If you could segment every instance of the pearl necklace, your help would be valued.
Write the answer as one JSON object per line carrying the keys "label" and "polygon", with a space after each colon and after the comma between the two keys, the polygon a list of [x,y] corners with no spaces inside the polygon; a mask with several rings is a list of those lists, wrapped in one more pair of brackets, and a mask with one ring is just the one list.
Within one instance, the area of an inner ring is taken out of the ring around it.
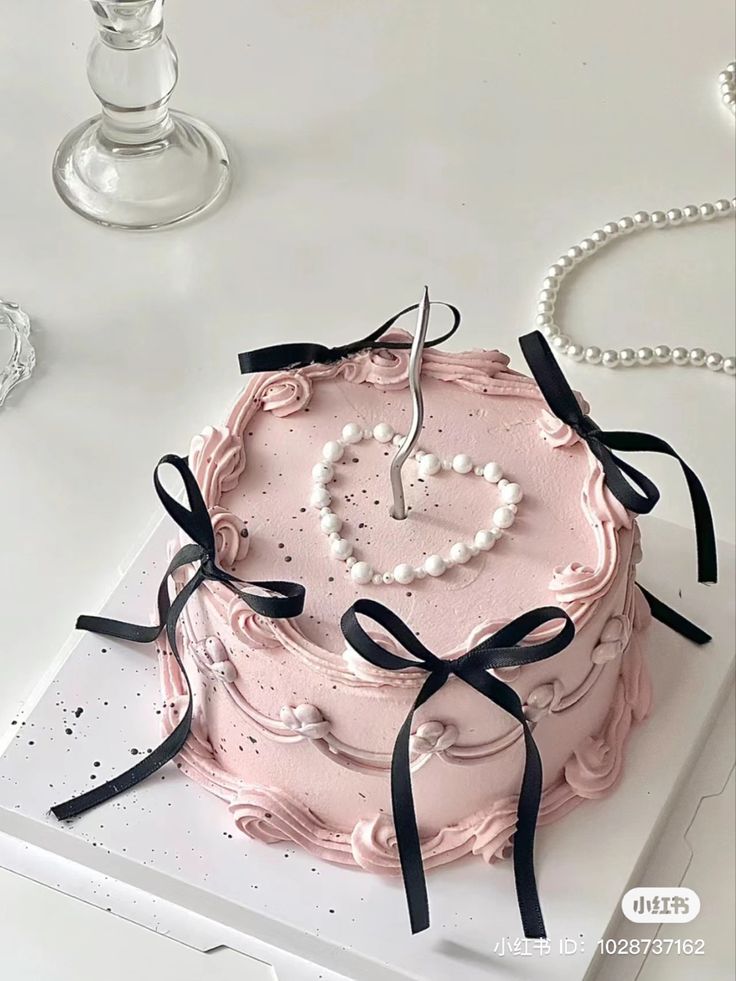
{"label": "pearl necklace", "polygon": [[380,444],[392,444],[399,448],[406,437],[386,422],[380,422],[372,428],[364,428],[356,422],[349,422],[343,427],[340,439],[327,441],[322,450],[322,458],[312,469],[313,488],[309,504],[319,512],[321,531],[329,538],[331,557],[344,563],[352,580],[357,584],[390,585],[394,583],[408,585],[416,579],[442,576],[453,566],[467,563],[482,552],[489,552],[514,522],[524,492],[519,485],[504,478],[501,466],[494,461],[476,465],[468,454],[457,453],[450,459],[441,459],[436,454],[419,449],[412,450],[408,458],[415,460],[419,476],[426,479],[447,471],[462,475],[474,475],[499,488],[500,503],[493,512],[489,526],[476,531],[470,543],[456,542],[450,547],[448,555],[432,554],[417,564],[400,560],[391,571],[379,572],[368,562],[357,558],[352,542],[340,535],[343,522],[334,509],[333,495],[327,486],[335,479],[335,464],[343,458],[346,447],[373,438]]}
{"label": "pearl necklace", "polygon": [[[651,212],[642,211],[605,224],[571,248],[551,265],[538,297],[536,323],[555,349],[575,361],[604,366],[608,368],[672,364],[679,366],[705,367],[713,372],[722,372],[731,376],[736,375],[736,357],[723,355],[716,351],[708,352],[699,346],[691,349],[679,346],[671,348],[666,345],[604,350],[596,346],[585,346],[572,340],[570,336],[562,331],[555,317],[556,304],[561,284],[569,272],[615,239],[622,236],[651,229],[658,230],[736,215],[736,198],[729,200],[724,198],[711,203]],[[736,62],[731,62],[719,76],[721,101],[736,116]]]}

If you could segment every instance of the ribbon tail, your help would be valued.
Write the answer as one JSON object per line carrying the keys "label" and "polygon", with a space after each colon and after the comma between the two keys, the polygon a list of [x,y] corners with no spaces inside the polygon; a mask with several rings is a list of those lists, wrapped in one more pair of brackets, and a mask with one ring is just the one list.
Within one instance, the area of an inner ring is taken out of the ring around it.
{"label": "ribbon tail", "polygon": [[97,616],[81,615],[76,621],[76,629],[87,631],[113,638],[143,644],[152,643],[157,639],[164,627],[163,623],[149,626],[136,624]]}
{"label": "ribbon tail", "polygon": [[538,893],[534,868],[534,844],[537,821],[542,792],[543,772],[541,758],[525,716],[520,698],[511,687],[485,670],[472,669],[458,672],[459,676],[486,697],[517,720],[523,728],[525,747],[525,763],[517,809],[517,823],[513,847],[513,860],[517,899],[525,937],[530,938],[546,938],[546,932]]}
{"label": "ribbon tail", "polygon": [[671,446],[660,438],[649,434],[632,432],[607,432],[599,433],[600,440],[613,450],[636,452],[647,451],[670,456],[679,463],[687,484],[690,497],[696,535],[698,582],[711,584],[717,582],[718,577],[717,560],[717,549],[714,524],[711,510],[704,486],[696,474]]}
{"label": "ribbon tail", "polygon": [[410,761],[410,743],[411,727],[415,711],[444,684],[445,676],[429,675],[399,731],[394,747],[391,766],[391,789],[393,818],[412,935],[427,930],[430,924],[428,895],[421,851],[421,847],[412,788]]}
{"label": "ribbon tail", "polygon": [[654,618],[685,638],[700,646],[707,644],[712,640],[712,636],[674,609],[655,596],[637,582],[637,586],[648,603],[651,613]]}
{"label": "ribbon tail", "polygon": [[[184,746],[190,730],[193,711],[192,691],[190,682],[177,648],[175,635],[177,621],[187,601],[203,580],[203,575],[199,570],[175,598],[168,613],[165,624],[170,645],[183,676],[187,690],[188,702],[186,711],[173,730],[155,750],[137,764],[111,780],[84,793],[52,807],[50,812],[59,820],[67,820],[96,807],[126,791],[146,779],[176,756]],[[131,639],[130,632],[111,633],[113,628],[156,631],[153,640],[160,635],[161,627],[146,628],[102,618],[83,617],[79,619],[91,622],[97,621],[106,626],[106,635]]]}
{"label": "ribbon tail", "polygon": [[534,864],[534,842],[542,789],[542,767],[540,755],[526,720],[522,721],[526,753],[524,772],[517,810],[517,826],[514,838],[513,860],[515,881],[520,912],[525,938],[546,938],[546,932],[537,888]]}

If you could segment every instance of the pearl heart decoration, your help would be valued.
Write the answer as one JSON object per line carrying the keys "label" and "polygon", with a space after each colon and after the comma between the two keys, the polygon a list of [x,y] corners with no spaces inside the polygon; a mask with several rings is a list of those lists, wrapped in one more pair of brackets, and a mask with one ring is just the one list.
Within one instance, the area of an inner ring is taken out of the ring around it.
{"label": "pearl heart decoration", "polygon": [[455,565],[465,564],[482,552],[490,551],[504,532],[514,523],[523,492],[519,484],[505,479],[500,465],[494,461],[477,464],[464,452],[443,460],[436,454],[418,449],[412,452],[420,476],[427,479],[446,472],[479,477],[499,488],[500,503],[494,510],[489,525],[476,531],[471,542],[457,542],[451,546],[448,555],[431,554],[420,565],[400,560],[390,571],[379,572],[369,562],[355,556],[353,544],[340,534],[343,522],[332,506],[333,495],[328,486],[335,478],[335,464],[342,459],[346,446],[374,438],[379,443],[400,446],[406,436],[396,432],[390,424],[381,421],[372,428],[364,428],[355,422],[349,422],[343,427],[340,439],[328,441],[323,447],[322,458],[312,469],[313,486],[309,504],[319,512],[320,528],[329,539],[331,556],[336,560],[345,562],[352,580],[358,584],[388,585],[393,584],[408,585],[416,579],[442,576]]}

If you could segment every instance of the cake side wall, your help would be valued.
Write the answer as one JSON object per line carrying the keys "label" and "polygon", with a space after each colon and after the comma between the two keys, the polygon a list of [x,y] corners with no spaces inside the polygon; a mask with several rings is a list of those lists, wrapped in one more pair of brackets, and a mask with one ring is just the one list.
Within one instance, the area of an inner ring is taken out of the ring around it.
{"label": "cake side wall", "polygon": [[[388,772],[373,774],[341,766],[315,748],[316,729],[288,747],[262,734],[249,734],[242,718],[221,710],[226,701],[218,697],[223,681],[197,683],[195,729],[181,758],[183,771],[228,802],[237,826],[248,835],[268,841],[289,840],[328,860],[359,865],[376,873],[398,871],[388,797]],[[590,637],[566,660],[563,673],[577,688],[586,663],[601,667],[592,688],[572,706],[537,716],[535,735],[545,764],[545,788],[540,815],[541,825],[561,816],[583,799],[602,796],[614,787],[621,773],[623,747],[632,723],[647,714],[650,697],[647,671],[642,659],[641,634],[648,624],[648,610],[633,581],[633,566],[628,562],[609,609],[583,631]],[[514,742],[486,761],[460,765],[438,757],[452,747],[432,753],[413,775],[419,823],[428,866],[444,863],[474,850],[489,862],[505,854],[514,829],[516,800],[522,765],[518,742]],[[486,735],[514,731],[487,702],[481,706],[458,683],[438,694],[427,706],[434,721],[467,718]],[[184,684],[172,657],[162,655],[163,686],[170,705],[182,706]],[[351,693],[354,700],[378,717],[377,702],[383,691],[380,714],[409,693],[380,689]],[[526,667],[513,685],[527,697],[544,678],[524,678]],[[462,814],[445,809],[454,797],[463,802]],[[334,787],[336,814],[330,814],[329,790]],[[390,710],[399,722],[404,705],[394,704]],[[380,729],[390,743],[394,733],[381,721]],[[468,745],[463,729],[453,746]],[[195,678],[203,678],[195,663],[189,663]],[[173,708],[166,723],[174,724],[177,708]],[[320,725],[314,719],[301,727]],[[235,759],[237,772],[227,769]],[[565,705],[560,688],[558,702]]]}

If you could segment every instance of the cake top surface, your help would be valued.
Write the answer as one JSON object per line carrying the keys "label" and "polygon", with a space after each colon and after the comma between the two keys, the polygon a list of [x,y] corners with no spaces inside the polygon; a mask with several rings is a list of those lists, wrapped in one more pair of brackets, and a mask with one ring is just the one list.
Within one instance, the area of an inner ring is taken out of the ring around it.
{"label": "cake top surface", "polygon": [[[398,434],[407,433],[411,420],[407,351],[367,351],[339,363],[253,376],[221,427],[206,430],[193,443],[189,458],[212,514],[223,564],[245,580],[285,578],[302,582],[308,591],[304,613],[295,625],[270,625],[313,648],[340,654],[346,647],[339,628],[341,614],[360,596],[371,596],[393,609],[438,655],[458,654],[506,621],[536,606],[564,603],[578,625],[589,617],[615,575],[618,562],[617,529],[631,521],[605,488],[599,464],[574,433],[549,414],[535,382],[509,369],[507,357],[493,350],[452,354],[434,349],[425,351],[422,369],[425,418],[419,446],[444,461],[465,454],[474,465],[468,474],[447,470],[426,474],[417,459],[408,459],[403,472],[409,516],[404,522],[392,518],[389,467],[397,446],[367,437],[344,445],[341,457],[331,464],[334,478],[324,485],[315,484],[314,467],[322,462],[325,443],[339,440],[346,424],[355,423],[366,433],[382,422]],[[497,509],[505,505],[501,486],[474,470],[495,461],[508,479],[524,491],[512,523],[492,547],[434,577],[430,575],[405,583],[356,583],[345,563],[334,555],[328,528],[322,528],[322,512],[312,499],[315,487],[324,486],[330,497],[329,509],[342,523],[333,536],[351,543],[353,558],[369,563],[374,573],[392,572],[401,563],[420,568],[429,555],[451,556],[455,543],[472,544],[477,531],[492,528]]]}

